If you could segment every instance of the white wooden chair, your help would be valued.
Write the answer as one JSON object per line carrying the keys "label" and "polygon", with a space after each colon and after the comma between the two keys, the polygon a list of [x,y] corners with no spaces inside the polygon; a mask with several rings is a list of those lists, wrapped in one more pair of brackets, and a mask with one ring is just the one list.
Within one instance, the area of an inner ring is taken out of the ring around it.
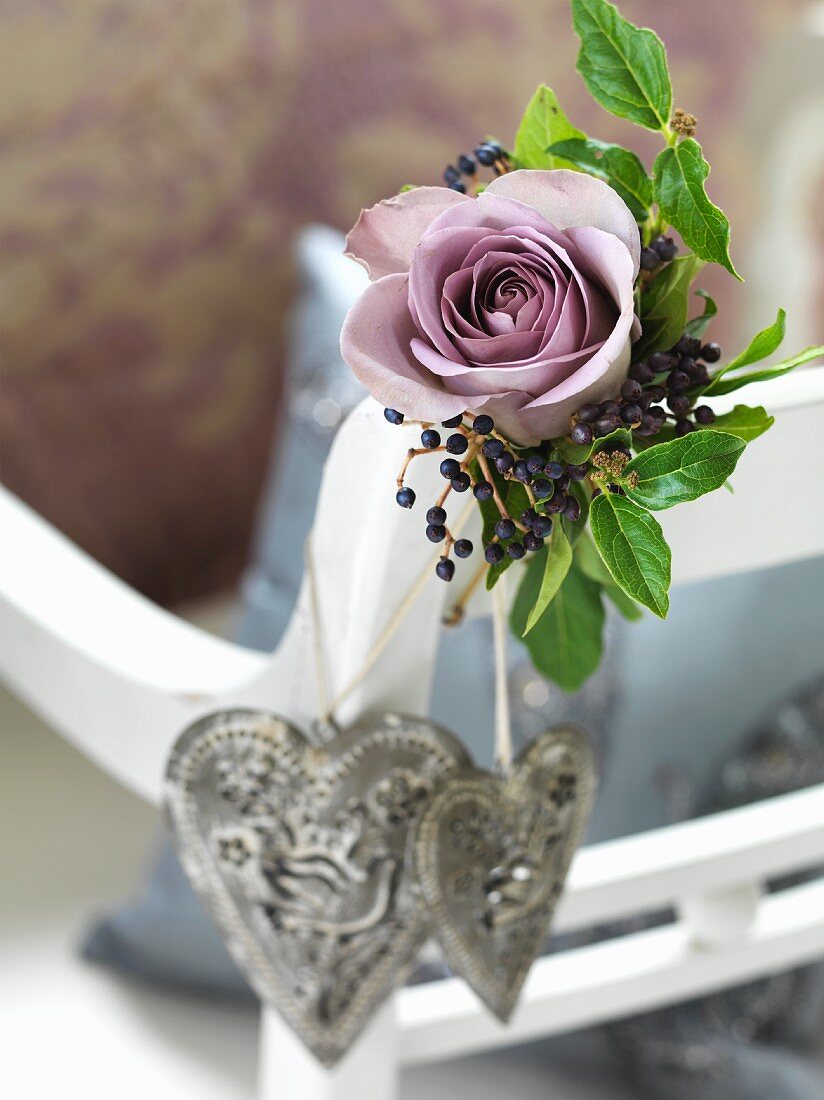
{"label": "white wooden chair", "polygon": [[[824,785],[727,813],[586,848],[575,859],[555,927],[567,930],[672,904],[681,916],[674,924],[545,957],[535,964],[512,1023],[507,1029],[491,1019],[461,981],[449,979],[404,989],[383,1009],[359,1044],[333,1072],[318,1067],[273,1011],[263,1010],[259,1088],[260,1100],[392,1100],[398,1068],[519,1042],[653,1008],[789,968],[824,955],[824,880],[818,879],[764,897],[761,883],[776,874],[811,867],[824,858]],[[166,755],[179,732],[198,716],[234,703],[268,708],[305,725],[317,713],[306,583],[290,626],[276,653],[263,655],[209,636],[148,602],[104,570],[9,493],[1,492],[0,513],[3,547],[0,569],[0,674],[35,711],[109,773],[151,802],[159,801]],[[369,399],[343,424],[327,465],[312,538],[332,694],[356,673],[404,592],[432,565],[432,553],[409,514],[396,507],[390,490],[408,430],[386,426],[377,406]],[[824,491],[814,472],[824,466],[824,368],[813,368],[776,382],[748,399],[766,401],[778,418],[773,429],[746,454],[735,475],[735,495],[717,493],[662,516],[673,550],[675,584],[824,554]],[[457,593],[433,577],[398,632],[338,714],[345,723],[365,709],[386,708],[413,713],[426,712],[444,599]],[[415,484],[424,499],[436,490],[437,464],[420,462]],[[765,524],[762,501],[782,498],[784,521]],[[812,476],[786,478],[784,455]],[[368,462],[363,461],[363,438],[371,440]]]}

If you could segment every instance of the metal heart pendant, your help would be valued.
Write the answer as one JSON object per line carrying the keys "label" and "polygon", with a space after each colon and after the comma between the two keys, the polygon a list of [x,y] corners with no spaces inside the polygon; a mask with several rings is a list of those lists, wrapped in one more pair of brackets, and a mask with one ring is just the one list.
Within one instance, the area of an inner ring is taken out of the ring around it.
{"label": "metal heart pendant", "polygon": [[468,765],[461,743],[427,721],[386,715],[364,721],[322,747],[312,746],[299,731],[277,716],[254,710],[233,710],[209,716],[189,727],[176,742],[166,772],[166,809],[177,854],[195,890],[221,932],[231,954],[261,998],[274,1005],[320,1061],[331,1066],[345,1052],[377,1008],[410,969],[429,929],[428,913],[415,880],[409,835],[439,786],[450,775]]}
{"label": "metal heart pendant", "polygon": [[429,803],[417,829],[415,849],[419,879],[435,925],[435,931],[452,971],[463,977],[494,1014],[504,1022],[510,1017],[528,972],[544,940],[573,855],[582,839],[594,796],[594,775],[591,751],[586,736],[570,728],[545,732],[523,751],[504,778],[471,768],[454,775]]}

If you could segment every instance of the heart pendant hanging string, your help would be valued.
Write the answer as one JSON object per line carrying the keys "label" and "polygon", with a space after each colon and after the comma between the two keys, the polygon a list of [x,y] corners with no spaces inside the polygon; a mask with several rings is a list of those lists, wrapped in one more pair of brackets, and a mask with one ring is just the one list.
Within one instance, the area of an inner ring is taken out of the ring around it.
{"label": "heart pendant hanging string", "polygon": [[507,615],[506,574],[502,573],[492,591],[495,682],[495,767],[499,772],[506,774],[511,767],[513,750],[508,688],[507,641]]}
{"label": "heart pendant hanging string", "polygon": [[[329,737],[336,731],[335,712],[346,698],[362,683],[392,639],[416,601],[434,575],[435,566],[442,555],[438,554],[427,563],[394,611],[384,629],[369,650],[359,668],[339,693],[330,699],[328,670],[329,666],[324,647],[324,636],[316,569],[312,549],[312,531],[305,542],[304,555],[308,581],[313,650],[320,713],[318,723],[319,732],[329,731]],[[474,500],[469,500],[451,528],[451,534],[454,539],[462,530],[473,510]]]}

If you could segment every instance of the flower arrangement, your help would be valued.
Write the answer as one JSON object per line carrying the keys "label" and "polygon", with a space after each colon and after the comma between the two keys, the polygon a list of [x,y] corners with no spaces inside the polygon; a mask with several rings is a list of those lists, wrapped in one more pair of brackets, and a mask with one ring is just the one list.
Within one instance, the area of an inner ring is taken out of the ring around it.
{"label": "flower arrangement", "polygon": [[765,369],[747,369],[775,353],[784,336],[785,311],[725,365],[718,344],[703,340],[717,307],[700,287],[701,311],[691,317],[691,291],[705,263],[718,263],[739,279],[730,255],[728,220],[705,193],[708,170],[692,115],[674,106],[665,48],[653,31],[631,25],[608,0],[570,0],[574,27],[581,41],[577,67],[592,97],[610,113],[660,134],[663,146],[649,171],[633,151],[586,136],[567,118],[550,87],[539,86],[522,119],[510,149],[490,138],[444,171],[444,186],[414,186],[362,213],[347,240],[348,253],[366,267],[372,282],[347,316],[341,339],[342,355],[394,424],[415,423],[421,428],[420,447],[409,448],[398,479],[396,502],[410,509],[417,500],[405,477],[412,459],[437,453],[446,485],[426,513],[426,535],[444,548],[435,572],[446,582],[455,576],[455,560],[475,552],[470,539],[453,537],[448,521],[449,497],[472,490],[483,517],[483,563],[477,574],[490,590],[513,563],[524,561],[511,613],[512,630],[524,641],[538,670],[567,690],[576,690],[600,663],[605,596],[630,620],[639,617],[641,604],[663,619],[667,613],[671,553],[654,513],[725,486],[748,442],[765,432],[774,421],[763,407],[738,406],[719,416],[705,400],[781,375],[823,354],[817,346]]}

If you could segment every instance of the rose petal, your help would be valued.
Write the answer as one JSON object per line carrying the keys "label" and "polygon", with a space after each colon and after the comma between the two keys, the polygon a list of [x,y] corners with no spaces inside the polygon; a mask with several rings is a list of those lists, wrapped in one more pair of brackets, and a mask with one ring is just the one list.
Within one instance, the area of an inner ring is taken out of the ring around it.
{"label": "rose petal", "polygon": [[361,212],[355,225],[346,238],[345,254],[364,266],[373,281],[387,275],[408,271],[413,251],[434,219],[452,206],[473,201],[469,197],[451,189],[439,187],[419,187],[395,196]]}
{"label": "rose petal", "polygon": [[506,198],[518,201],[537,211],[552,225],[562,230],[574,227],[591,226],[612,234],[625,244],[633,260],[633,278],[637,275],[640,261],[640,239],[638,227],[628,207],[609,185],[584,173],[560,169],[552,171],[520,170],[505,174],[493,180],[476,201],[482,209],[491,205],[490,200],[496,198]]}
{"label": "rose petal", "polygon": [[438,379],[420,365],[411,353],[409,344],[418,335],[408,308],[408,275],[394,274],[381,279],[368,287],[348,312],[341,334],[341,355],[368,391],[386,407],[394,408],[413,418],[435,421],[447,419],[463,411],[466,403],[462,397],[444,392],[438,385]]}

